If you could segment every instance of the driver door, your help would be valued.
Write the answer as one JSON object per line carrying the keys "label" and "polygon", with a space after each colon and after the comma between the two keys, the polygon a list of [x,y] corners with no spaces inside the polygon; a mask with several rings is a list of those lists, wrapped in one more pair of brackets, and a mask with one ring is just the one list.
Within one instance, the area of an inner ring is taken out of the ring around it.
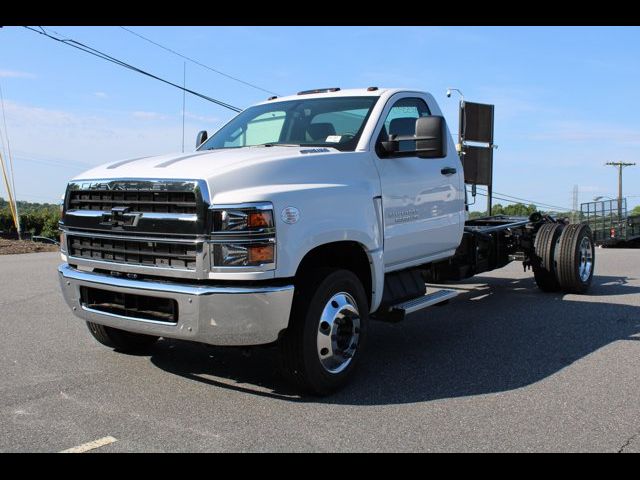
{"label": "driver door", "polygon": [[462,165],[450,142],[447,156],[443,158],[419,158],[411,151],[415,149],[415,141],[401,141],[399,147],[400,153],[392,156],[386,155],[379,142],[390,134],[403,135],[414,135],[416,119],[431,114],[425,99],[416,96],[392,99],[376,142],[376,150],[380,174],[384,220],[384,247],[385,265],[388,270],[395,270],[448,256],[458,246],[462,233],[461,215],[464,211],[464,196],[461,183]]}

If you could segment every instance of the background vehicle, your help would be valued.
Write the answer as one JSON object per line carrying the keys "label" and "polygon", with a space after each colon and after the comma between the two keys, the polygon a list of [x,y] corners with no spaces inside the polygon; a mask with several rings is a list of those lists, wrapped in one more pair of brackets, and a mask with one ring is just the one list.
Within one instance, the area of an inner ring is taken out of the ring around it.
{"label": "background vehicle", "polygon": [[90,170],[69,183],[63,204],[61,286],[68,304],[101,343],[125,351],[148,347],[160,337],[187,339],[216,345],[256,345],[278,342],[284,374],[308,391],[324,395],[342,386],[352,375],[364,350],[370,319],[397,321],[414,312],[451,299],[457,292],[445,289],[427,291],[426,283],[456,280],[501,267],[516,259],[532,269],[538,286],[545,291],[586,292],[592,280],[595,254],[590,228],[582,224],[568,225],[536,212],[528,218],[494,216],[467,221],[466,183],[490,184],[493,110],[466,102],[461,111],[462,132],[469,140],[486,139],[489,151],[461,143],[464,167],[434,96],[422,91],[371,88],[354,90],[321,89],[266,101],[242,112],[212,136],[200,132],[195,153],[119,161]]}

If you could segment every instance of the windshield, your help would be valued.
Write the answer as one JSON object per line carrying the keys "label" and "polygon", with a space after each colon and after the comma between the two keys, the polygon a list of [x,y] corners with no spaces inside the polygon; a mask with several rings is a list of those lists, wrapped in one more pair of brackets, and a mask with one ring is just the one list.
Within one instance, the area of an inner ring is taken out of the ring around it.
{"label": "windshield", "polygon": [[300,145],[333,147],[343,151],[351,151],[355,149],[367,119],[378,97],[343,97],[304,99],[263,104],[251,107],[242,112],[200,146],[198,150],[232,148],[262,145]]}

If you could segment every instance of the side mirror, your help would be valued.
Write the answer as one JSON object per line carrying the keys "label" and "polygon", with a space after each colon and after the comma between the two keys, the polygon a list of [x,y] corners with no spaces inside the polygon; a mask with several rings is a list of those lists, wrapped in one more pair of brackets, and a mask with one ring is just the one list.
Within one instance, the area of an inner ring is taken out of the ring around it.
{"label": "side mirror", "polygon": [[196,143],[196,148],[197,148],[208,139],[208,134],[206,130],[202,130],[197,134]]}
{"label": "side mirror", "polygon": [[447,156],[447,140],[446,123],[444,117],[440,116],[419,117],[416,122],[416,152],[418,157],[423,158],[442,158]]}
{"label": "side mirror", "polygon": [[[407,155],[415,155],[421,158],[442,158],[447,156],[447,140],[446,123],[444,117],[440,116],[428,116],[418,118],[415,123],[415,135],[390,135],[388,141],[382,141],[380,144],[385,154],[390,156]],[[414,148],[404,149],[400,150],[400,142],[409,142],[411,141],[415,142]]]}

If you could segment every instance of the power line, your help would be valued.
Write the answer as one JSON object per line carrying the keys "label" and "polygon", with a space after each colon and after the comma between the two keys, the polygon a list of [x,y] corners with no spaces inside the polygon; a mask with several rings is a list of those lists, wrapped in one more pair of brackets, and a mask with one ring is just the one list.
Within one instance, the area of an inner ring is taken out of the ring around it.
{"label": "power line", "polygon": [[3,90],[0,83],[0,100],[2,108],[2,113],[4,129],[4,135],[6,136],[7,152],[9,158],[10,172],[12,187],[14,195],[16,194],[15,183],[15,178],[13,161],[13,157],[11,149],[6,120]]}
{"label": "power line", "polygon": [[61,43],[85,52],[102,59],[136,72],[167,84],[198,97],[238,113],[243,110],[232,105],[184,87],[146,71],[125,62],[73,39],[65,39],[53,36],[45,31],[43,27],[39,27],[40,30],[27,26],[23,27],[39,34]]}
{"label": "power line", "polygon": [[[568,211],[568,209],[559,209],[548,207],[544,205],[538,203],[532,202],[528,202],[533,204],[537,205],[536,206],[545,208],[545,210],[552,211]],[[500,197],[492,194],[492,198],[498,200],[514,204],[517,203],[521,203],[521,202],[505,198]],[[486,197],[489,196],[485,193],[484,193],[477,191],[476,193],[479,195]]]}
{"label": "power line", "polygon": [[529,199],[525,199],[520,197],[517,197],[499,192],[493,192],[503,197],[508,197],[512,199],[537,205],[550,208],[566,210],[567,211],[572,210],[570,209],[565,207],[561,207],[557,205],[553,205]]}
{"label": "power line", "polygon": [[[570,209],[564,207],[552,206],[533,201],[528,201],[527,203],[535,205],[536,207],[540,207],[552,211],[570,211]],[[494,195],[492,195],[493,198],[513,204],[518,203],[522,203],[521,201],[508,198],[505,198]],[[483,196],[487,196],[487,193],[477,192],[479,194]]]}
{"label": "power line", "polygon": [[93,165],[76,162],[71,162],[71,163],[51,161],[47,160],[35,159],[18,155],[17,158],[19,158],[24,162],[32,162],[47,165],[58,167],[69,167],[73,169],[88,169]]}
{"label": "power line", "polygon": [[[548,208],[559,209],[565,211],[570,211],[570,208],[562,207],[555,205],[547,204],[542,202],[538,202],[534,200],[526,199],[509,195],[510,194],[506,194],[494,191],[493,193],[499,195],[503,197],[508,197],[519,201],[526,202],[540,206]],[[501,199],[504,200],[506,199]]]}
{"label": "power line", "polygon": [[[0,98],[4,128],[4,134],[6,137],[7,148],[9,160],[9,171],[11,186],[7,181],[7,189],[10,202],[13,195],[13,204],[12,209],[14,217],[14,221],[19,239],[21,239],[21,230],[19,213],[16,199],[15,198],[16,193],[15,184],[15,175],[13,161],[13,156],[11,150],[7,126],[6,121],[4,99],[2,89],[0,84]],[[4,169],[4,162],[3,165],[3,174],[5,174]],[[4,142],[3,140],[2,145],[4,150]]]}
{"label": "power line", "polygon": [[130,29],[120,25],[120,28],[154,45],[191,62],[225,77],[250,87],[270,94],[277,95],[277,93],[266,89],[233,76],[225,73],[217,69],[202,63],[194,59],[165,46],[142,35]]}

